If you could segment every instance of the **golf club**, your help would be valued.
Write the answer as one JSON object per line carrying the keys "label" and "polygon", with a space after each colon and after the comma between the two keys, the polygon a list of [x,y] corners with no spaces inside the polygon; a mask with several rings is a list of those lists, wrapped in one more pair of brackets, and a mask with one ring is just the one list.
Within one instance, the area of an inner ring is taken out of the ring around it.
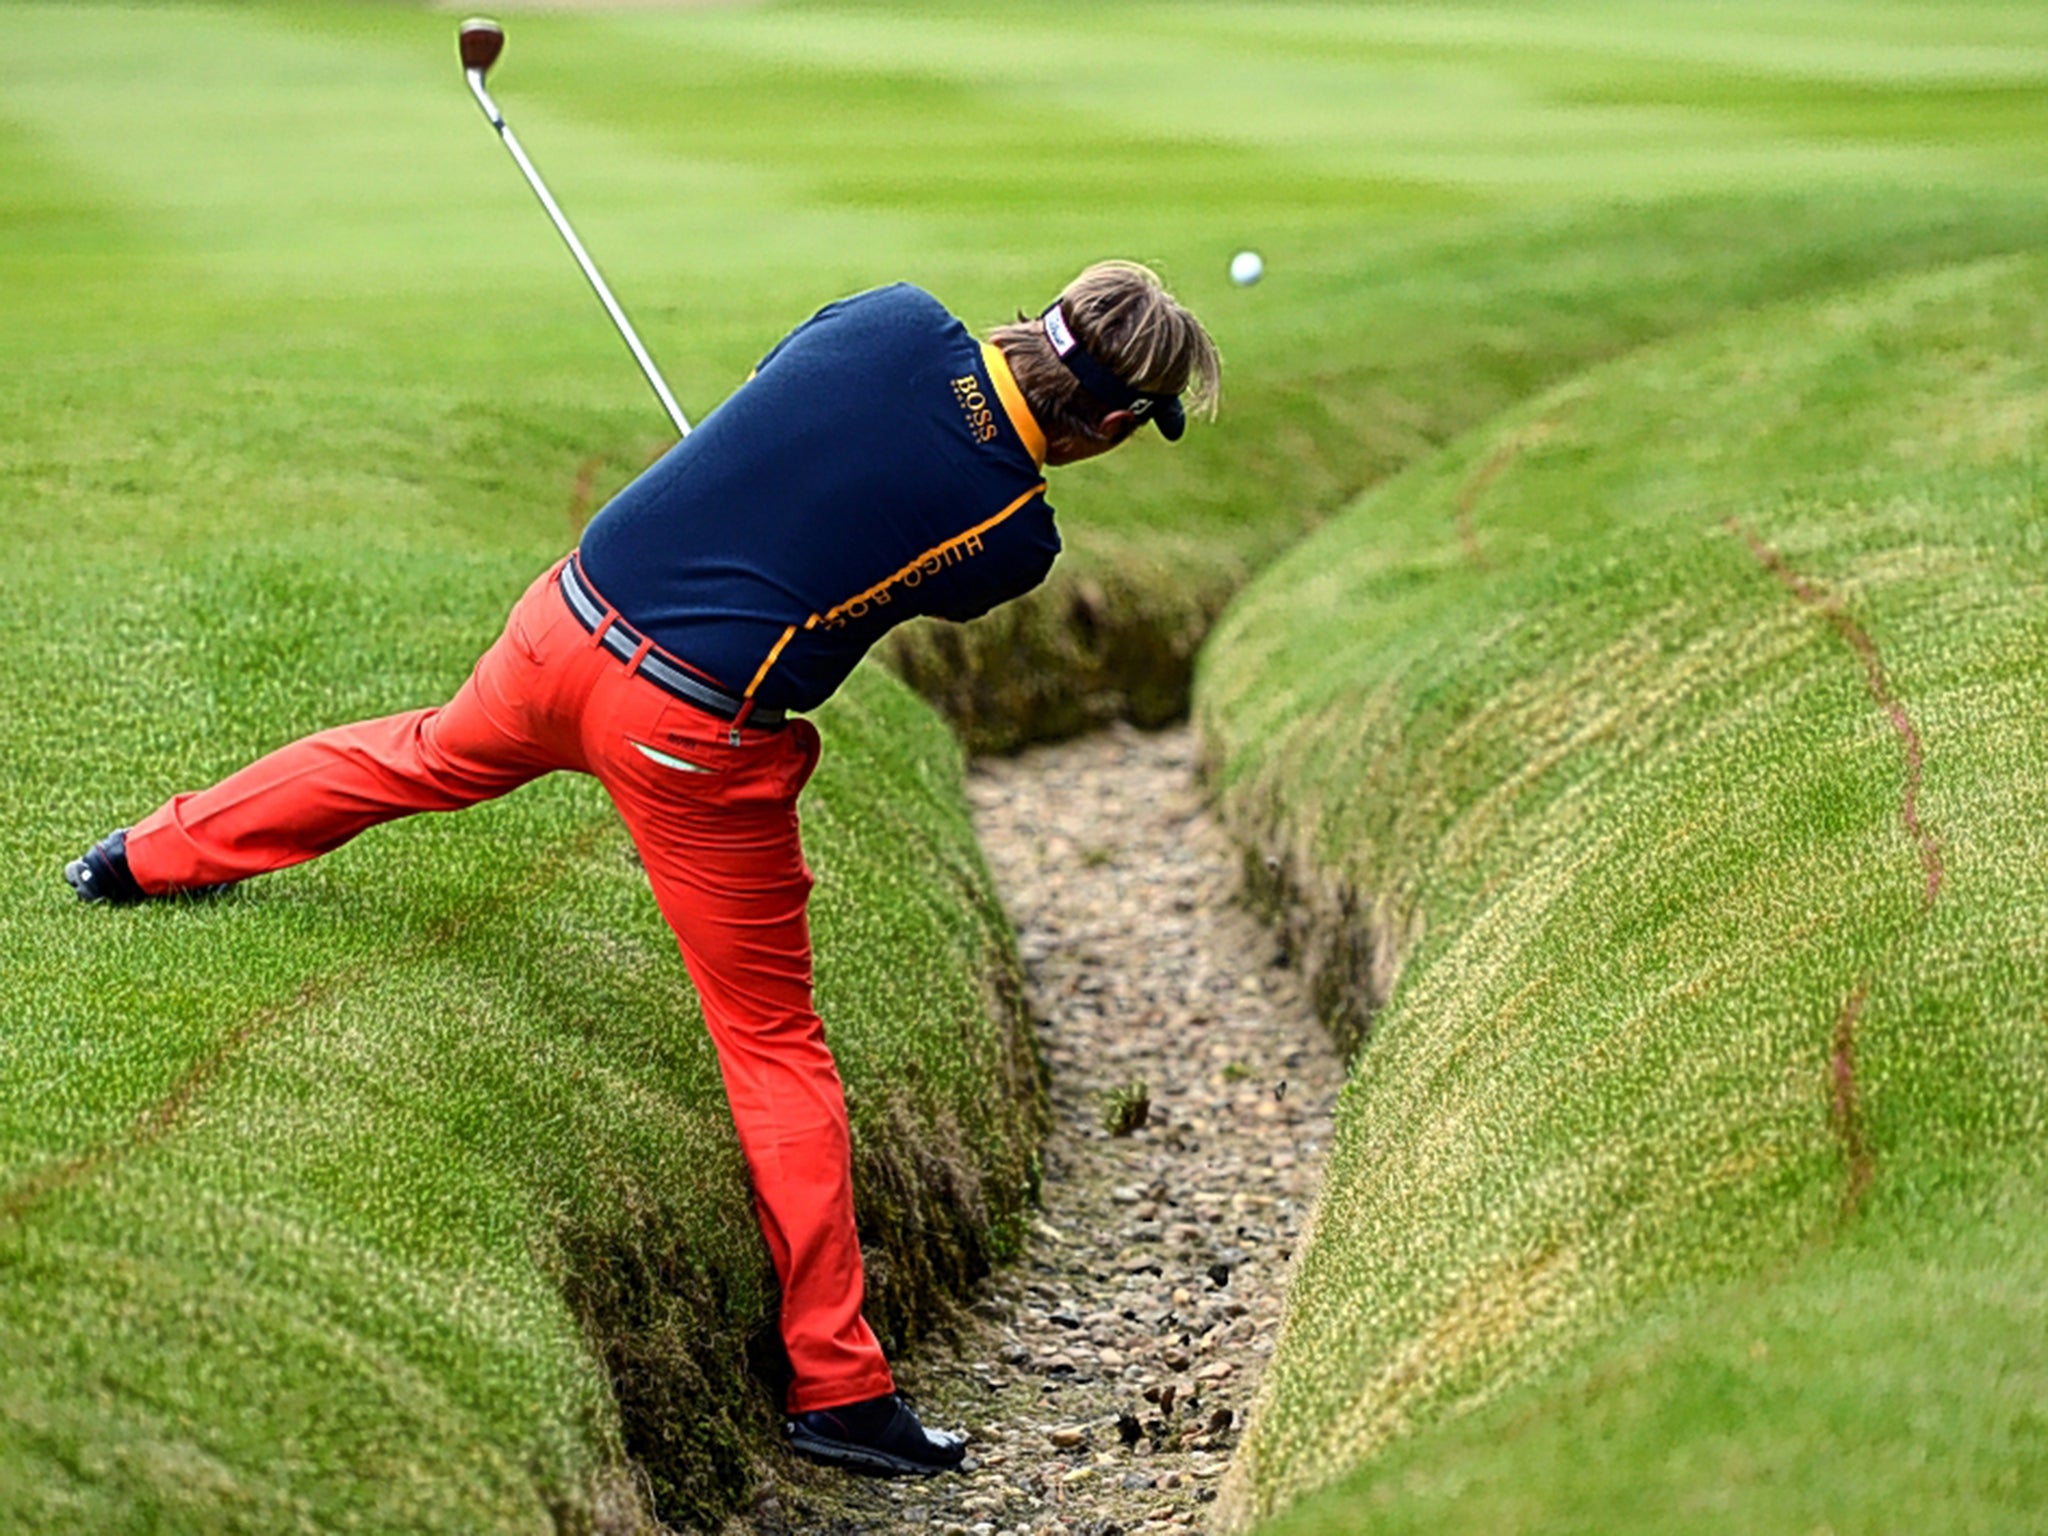
{"label": "golf club", "polygon": [[681,437],[689,435],[690,425],[634,329],[485,87],[484,77],[504,49],[503,27],[488,19],[474,18],[461,22],[458,32],[459,53],[470,89],[549,216],[632,353]]}

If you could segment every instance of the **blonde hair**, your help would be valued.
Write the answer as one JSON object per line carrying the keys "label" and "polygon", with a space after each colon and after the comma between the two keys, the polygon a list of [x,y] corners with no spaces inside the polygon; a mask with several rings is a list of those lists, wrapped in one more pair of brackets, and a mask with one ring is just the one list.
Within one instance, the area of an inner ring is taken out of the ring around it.
{"label": "blonde hair", "polygon": [[[1148,394],[1182,395],[1185,411],[1213,419],[1220,390],[1220,355],[1200,322],[1176,301],[1153,271],[1133,261],[1107,260],[1089,266],[1064,288],[1059,300],[1069,326],[1086,350],[1125,382]],[[996,327],[989,339],[1002,350],[1025,397],[1048,436],[1093,439],[1110,407],[1084,389],[1055,352],[1040,319],[1020,314],[1017,323]]]}

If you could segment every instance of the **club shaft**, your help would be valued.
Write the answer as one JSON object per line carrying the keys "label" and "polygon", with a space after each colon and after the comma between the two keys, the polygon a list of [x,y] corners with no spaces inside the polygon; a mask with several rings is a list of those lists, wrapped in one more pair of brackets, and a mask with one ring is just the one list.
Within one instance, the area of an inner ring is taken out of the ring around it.
{"label": "club shaft", "polygon": [[687,436],[692,428],[634,328],[484,86],[480,71],[465,70],[470,88],[621,335],[680,436]]}

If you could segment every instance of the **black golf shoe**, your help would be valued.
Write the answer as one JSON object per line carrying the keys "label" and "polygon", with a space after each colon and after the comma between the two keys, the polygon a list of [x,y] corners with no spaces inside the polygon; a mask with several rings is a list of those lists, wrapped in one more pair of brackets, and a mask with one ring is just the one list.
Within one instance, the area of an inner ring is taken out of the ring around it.
{"label": "black golf shoe", "polygon": [[89,847],[85,853],[65,866],[64,877],[82,901],[115,904],[130,904],[147,900],[148,896],[135,881],[128,867],[125,845],[127,829],[121,827]]}
{"label": "black golf shoe", "polygon": [[143,890],[130,872],[126,852],[127,827],[109,833],[64,867],[64,876],[81,901],[121,905],[168,899],[200,900],[218,896],[231,889],[231,882],[156,894]]}
{"label": "black golf shoe", "polygon": [[786,1426],[791,1449],[811,1459],[842,1466],[850,1470],[885,1476],[929,1475],[958,1469],[965,1455],[965,1441],[955,1434],[926,1431],[915,1412],[894,1393],[833,1409],[795,1414]]}

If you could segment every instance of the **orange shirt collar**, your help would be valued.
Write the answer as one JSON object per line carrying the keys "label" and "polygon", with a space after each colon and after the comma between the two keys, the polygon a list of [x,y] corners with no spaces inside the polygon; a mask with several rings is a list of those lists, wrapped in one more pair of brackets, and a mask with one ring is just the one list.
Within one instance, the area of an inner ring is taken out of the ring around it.
{"label": "orange shirt collar", "polygon": [[1015,430],[1036,464],[1042,467],[1046,459],[1047,445],[1045,434],[1035,418],[1000,348],[984,340],[981,349],[991,380]]}

